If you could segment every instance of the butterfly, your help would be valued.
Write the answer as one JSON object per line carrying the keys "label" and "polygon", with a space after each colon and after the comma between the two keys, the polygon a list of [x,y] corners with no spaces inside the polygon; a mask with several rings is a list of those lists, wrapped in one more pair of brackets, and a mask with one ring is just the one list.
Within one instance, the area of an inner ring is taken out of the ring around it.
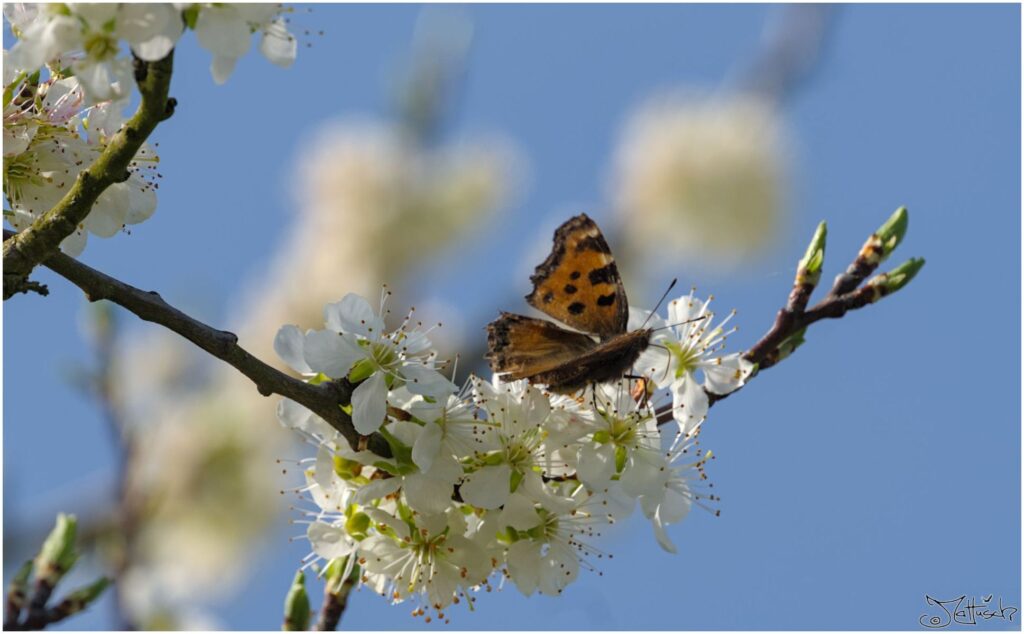
{"label": "butterfly", "polygon": [[651,328],[627,332],[629,310],[625,290],[609,247],[596,223],[583,213],[564,222],[555,232],[552,253],[536,269],[531,278],[533,289],[526,299],[529,304],[575,330],[569,330],[549,321],[505,312],[488,325],[488,358],[493,370],[511,380],[526,379],[531,383],[545,384],[554,392],[572,394],[590,385],[620,379],[633,365],[650,343]]}

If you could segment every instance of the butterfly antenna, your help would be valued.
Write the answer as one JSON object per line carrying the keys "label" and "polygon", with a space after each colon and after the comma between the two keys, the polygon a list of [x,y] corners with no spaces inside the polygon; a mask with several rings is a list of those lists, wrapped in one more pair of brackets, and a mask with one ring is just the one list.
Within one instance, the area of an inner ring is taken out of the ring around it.
{"label": "butterfly antenna", "polygon": [[640,328],[642,330],[650,320],[652,316],[656,314],[662,303],[666,298],[669,293],[673,289],[677,282],[679,278],[674,278],[666,289],[656,305],[653,311],[649,314],[647,318],[643,323]]}
{"label": "butterfly antenna", "polygon": [[702,316],[679,322],[673,324],[669,324],[665,326],[651,330],[654,332],[665,329],[671,328],[677,326],[704,320],[709,318],[713,316],[713,313],[709,313]]}

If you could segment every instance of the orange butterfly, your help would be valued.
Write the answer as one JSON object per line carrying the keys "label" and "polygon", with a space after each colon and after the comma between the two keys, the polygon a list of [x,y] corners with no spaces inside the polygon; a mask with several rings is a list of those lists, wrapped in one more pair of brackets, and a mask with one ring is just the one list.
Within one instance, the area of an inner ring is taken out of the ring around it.
{"label": "orange butterfly", "polygon": [[584,213],[567,221],[556,230],[552,252],[530,278],[535,288],[526,298],[529,304],[578,331],[569,330],[548,321],[505,312],[488,326],[488,358],[494,371],[512,380],[523,379],[546,385],[554,392],[573,393],[589,385],[619,379],[629,370],[650,343],[651,328],[626,332],[629,310],[625,291],[609,247],[597,225]]}

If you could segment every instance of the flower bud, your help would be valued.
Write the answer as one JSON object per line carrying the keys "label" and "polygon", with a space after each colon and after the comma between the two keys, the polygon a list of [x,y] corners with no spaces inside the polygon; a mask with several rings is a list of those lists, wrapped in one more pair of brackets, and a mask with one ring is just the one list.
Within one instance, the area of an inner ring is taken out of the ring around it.
{"label": "flower bud", "polygon": [[867,284],[875,289],[874,301],[901,289],[911,281],[925,264],[925,260],[921,258],[911,258],[890,271],[877,276],[871,279]]}
{"label": "flower bud", "polygon": [[35,578],[51,585],[55,585],[60,579],[73,565],[77,557],[74,546],[77,524],[76,516],[59,513],[56,520],[55,526],[45,541],[35,560]]}
{"label": "flower bud", "polygon": [[909,222],[909,216],[906,208],[901,206],[890,217],[875,233],[868,241],[868,245],[873,245],[874,259],[875,264],[883,262],[892,253],[905,236]]}
{"label": "flower bud", "polygon": [[83,587],[76,589],[65,597],[58,605],[55,609],[60,613],[66,615],[70,615],[84,610],[102,594],[111,583],[110,579],[106,577],[101,577],[92,583]]}
{"label": "flower bud", "polygon": [[796,280],[799,285],[808,284],[813,287],[819,282],[824,259],[827,233],[827,225],[823,220],[817,227],[815,232],[803,258],[798,262]]}
{"label": "flower bud", "polygon": [[304,573],[300,570],[296,575],[285,599],[285,614],[283,630],[288,631],[304,631],[308,629],[310,618],[310,603],[306,593]]}
{"label": "flower bud", "polygon": [[27,585],[33,566],[33,560],[28,560],[20,567],[13,577],[9,586],[7,596],[8,605],[16,610],[20,610],[23,606],[25,602]]}

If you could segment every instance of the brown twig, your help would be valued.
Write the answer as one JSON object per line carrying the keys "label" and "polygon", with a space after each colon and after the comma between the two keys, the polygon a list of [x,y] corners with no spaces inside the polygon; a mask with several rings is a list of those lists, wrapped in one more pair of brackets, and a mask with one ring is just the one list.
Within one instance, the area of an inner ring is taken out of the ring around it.
{"label": "brown twig", "polygon": [[[377,433],[365,438],[357,432],[350,417],[340,406],[349,404],[354,386],[345,379],[314,385],[290,376],[263,362],[238,345],[237,336],[230,332],[218,330],[195,319],[168,304],[154,291],[147,292],[120,281],[58,252],[45,259],[42,264],[82,289],[89,301],[108,300],[126,309],[145,321],[158,324],[178,334],[210,354],[234,367],[253,382],[260,394],[267,396],[275,394],[294,400],[325,420],[342,434],[353,448],[365,448],[384,457],[391,457],[390,448],[384,438]],[[5,229],[5,241],[13,234]]]}
{"label": "brown twig", "polygon": [[332,592],[332,583],[329,582],[325,584],[324,600],[320,610],[315,630],[320,631],[335,631],[347,604],[349,595],[355,584],[355,580],[349,576],[341,584],[337,592]]}
{"label": "brown twig", "polygon": [[57,251],[61,242],[75,231],[88,215],[99,197],[110,185],[127,180],[130,166],[140,148],[159,123],[173,115],[175,101],[168,96],[173,66],[173,51],[160,61],[150,62],[137,61],[136,78],[141,97],[137,111],[113,137],[93,164],[80,173],[74,184],[59,202],[11,240],[5,240],[3,248],[3,284],[5,301],[18,292],[40,291],[40,285],[27,279],[33,269]]}
{"label": "brown twig", "polygon": [[[861,285],[878,267],[901,241],[907,227],[907,213],[905,208],[899,208],[877,232],[869,236],[857,256],[844,272],[837,276],[832,288],[825,298],[808,310],[806,306],[819,280],[824,259],[825,233],[824,222],[819,226],[805,256],[798,263],[796,276],[785,306],[779,310],[770,330],[744,354],[743,358],[755,365],[754,375],[776,364],[791,354],[803,341],[803,333],[812,324],[823,319],[841,318],[849,312],[873,303],[897,290],[907,283],[923,264],[923,260],[913,259],[890,273],[880,275]],[[656,413],[659,424],[673,420],[671,405],[658,408]],[[732,394],[716,394],[705,390],[710,406]],[[890,275],[902,276],[898,281],[890,279]]]}

